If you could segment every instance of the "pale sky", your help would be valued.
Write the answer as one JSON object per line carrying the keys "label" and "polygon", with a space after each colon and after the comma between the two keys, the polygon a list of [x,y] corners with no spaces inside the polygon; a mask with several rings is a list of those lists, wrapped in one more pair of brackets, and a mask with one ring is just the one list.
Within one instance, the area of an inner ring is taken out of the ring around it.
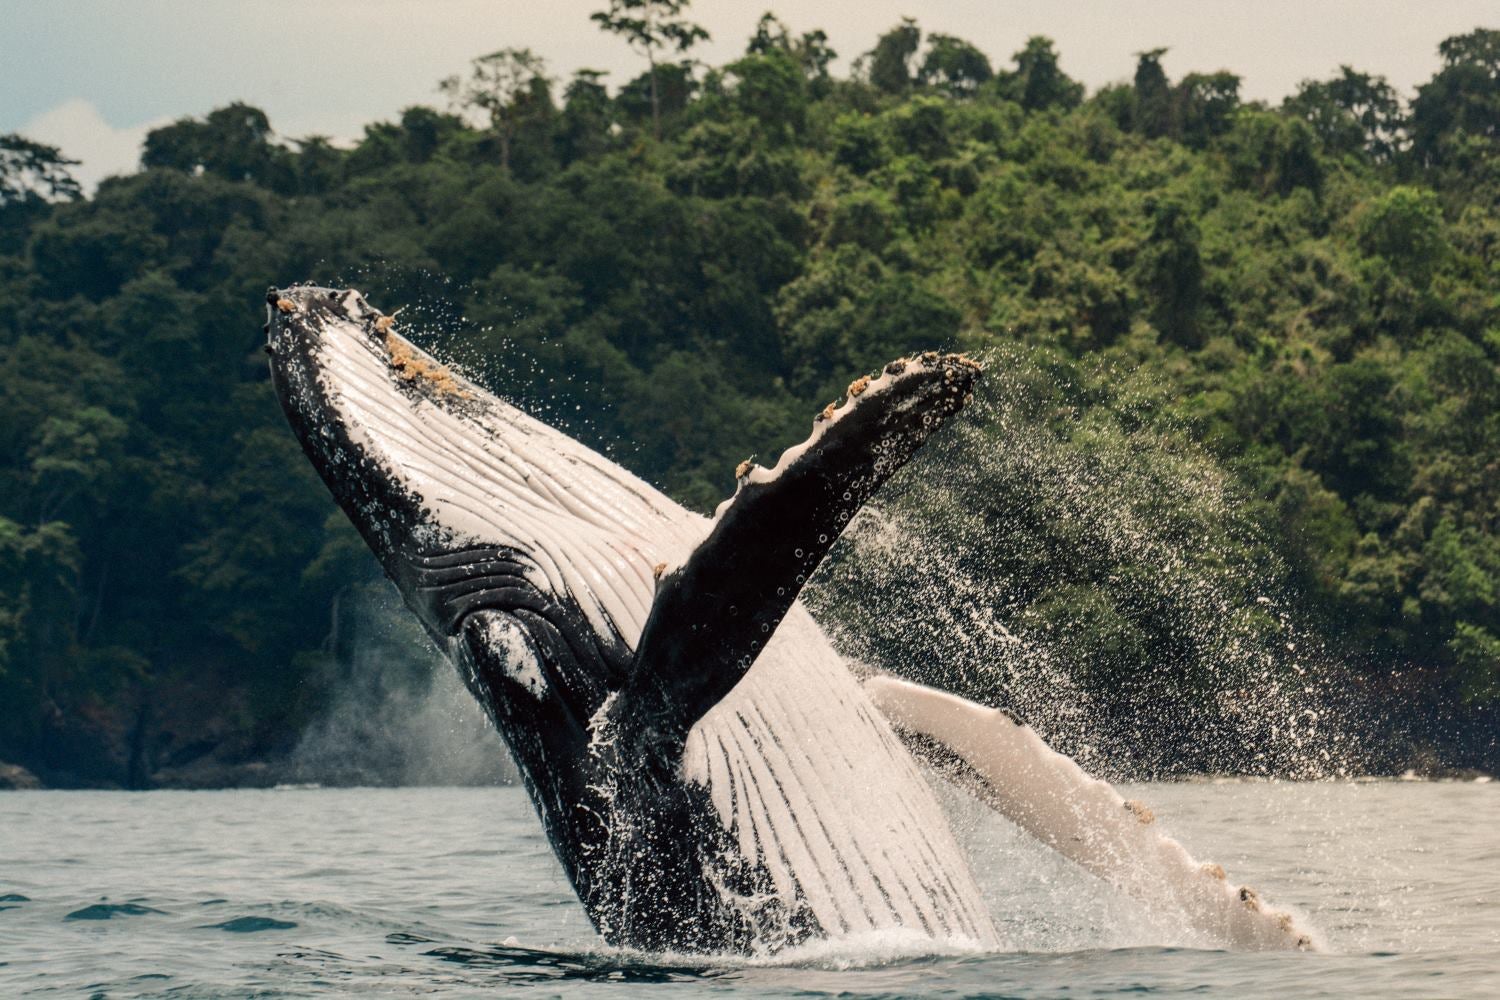
{"label": "pale sky", "polygon": [[[394,117],[411,104],[442,105],[434,86],[440,78],[463,70],[470,58],[504,47],[528,47],[546,57],[552,75],[564,79],[581,66],[609,70],[607,82],[618,87],[644,68],[621,40],[601,33],[587,18],[604,0],[0,0],[0,133],[18,131],[86,162],[74,172],[90,186],[102,175],[134,169],[147,129],[239,99],[262,107],[281,136],[358,137],[366,123]],[[714,36],[692,54],[714,65],[740,54],[760,15],[771,9],[796,32],[822,27],[840,56],[839,73],[903,15],[915,17],[921,27],[971,40],[1000,67],[1035,33],[1055,39],[1064,70],[1092,89],[1130,77],[1138,50],[1169,47],[1164,66],[1174,79],[1188,72],[1228,69],[1243,76],[1243,97],[1277,102],[1306,78],[1328,78],[1341,63],[1384,76],[1406,96],[1436,71],[1438,41],[1480,26],[1500,28],[1500,0],[865,0],[697,0],[688,13]]]}

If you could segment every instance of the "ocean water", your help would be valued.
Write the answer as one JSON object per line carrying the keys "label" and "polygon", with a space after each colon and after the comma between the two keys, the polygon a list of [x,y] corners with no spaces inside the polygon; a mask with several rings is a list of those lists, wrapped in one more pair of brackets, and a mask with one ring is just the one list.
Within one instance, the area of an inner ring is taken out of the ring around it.
{"label": "ocean water", "polygon": [[769,960],[621,954],[599,943],[560,872],[522,789],[301,789],[200,792],[23,792],[0,795],[0,997],[467,997],[471,996],[1090,997],[1123,995],[1251,997],[1500,997],[1500,782],[1379,782],[1359,783],[1178,783],[1130,787],[1198,857],[1215,860],[1274,902],[1294,906],[1319,930],[1324,946],[1316,953],[1233,954],[1192,941],[1167,914],[1147,913],[965,799],[949,800],[1008,945],[990,952],[913,935],[825,942]]}

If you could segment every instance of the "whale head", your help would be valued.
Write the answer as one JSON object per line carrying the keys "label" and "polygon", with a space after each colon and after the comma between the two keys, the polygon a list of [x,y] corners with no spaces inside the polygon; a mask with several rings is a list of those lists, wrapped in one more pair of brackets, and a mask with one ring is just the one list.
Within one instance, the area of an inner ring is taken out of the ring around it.
{"label": "whale head", "polygon": [[393,317],[372,306],[357,291],[303,286],[268,291],[267,349],[274,386],[284,412],[317,471],[436,643],[448,652],[497,718],[545,703],[575,721],[590,719],[612,688],[622,685],[656,588],[655,566],[679,561],[705,533],[706,523],[615,464],[500,399],[406,340]]}

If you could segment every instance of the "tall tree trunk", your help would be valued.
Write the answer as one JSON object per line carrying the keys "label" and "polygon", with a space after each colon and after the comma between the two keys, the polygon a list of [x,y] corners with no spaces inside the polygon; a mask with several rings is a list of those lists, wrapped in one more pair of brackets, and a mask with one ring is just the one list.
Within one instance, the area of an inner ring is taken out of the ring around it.
{"label": "tall tree trunk", "polygon": [[653,129],[654,136],[657,141],[661,141],[661,135],[656,65],[653,51],[648,49],[648,58],[650,66],[650,89]]}

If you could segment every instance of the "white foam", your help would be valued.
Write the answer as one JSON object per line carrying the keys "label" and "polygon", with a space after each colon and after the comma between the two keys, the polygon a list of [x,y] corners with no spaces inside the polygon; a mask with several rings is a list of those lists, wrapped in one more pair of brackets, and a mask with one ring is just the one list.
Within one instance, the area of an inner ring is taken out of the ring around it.
{"label": "white foam", "polygon": [[492,615],[485,622],[485,633],[491,647],[500,651],[503,669],[508,677],[518,683],[535,697],[540,698],[546,693],[547,685],[540,668],[539,658],[521,625],[510,616]]}

